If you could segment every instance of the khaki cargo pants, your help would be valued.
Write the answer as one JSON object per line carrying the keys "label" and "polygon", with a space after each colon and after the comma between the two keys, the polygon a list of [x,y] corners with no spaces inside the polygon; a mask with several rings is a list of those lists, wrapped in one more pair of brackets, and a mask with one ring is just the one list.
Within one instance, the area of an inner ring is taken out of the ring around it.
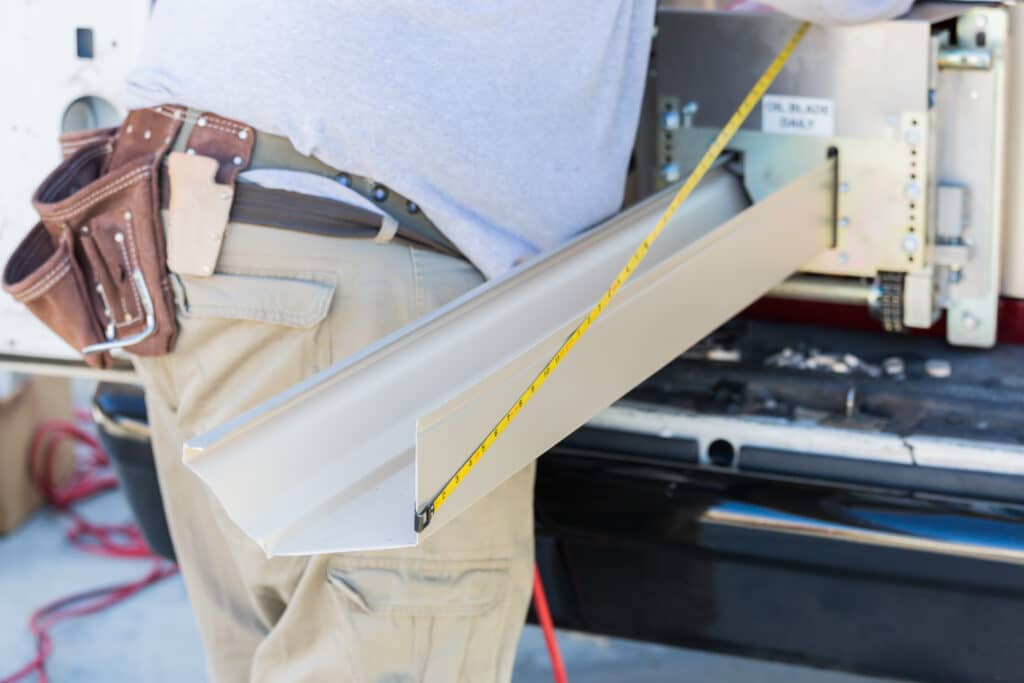
{"label": "khaki cargo pants", "polygon": [[180,462],[183,442],[240,413],[480,284],[482,276],[465,261],[399,244],[318,236],[253,225],[229,224],[215,274],[206,278],[173,276],[181,335],[171,356],[135,359],[145,387],[160,482],[177,556],[204,643],[210,677],[215,683],[400,682],[508,681],[530,596],[533,558],[532,465],[415,549],[270,559],[232,523],[204,485]]}

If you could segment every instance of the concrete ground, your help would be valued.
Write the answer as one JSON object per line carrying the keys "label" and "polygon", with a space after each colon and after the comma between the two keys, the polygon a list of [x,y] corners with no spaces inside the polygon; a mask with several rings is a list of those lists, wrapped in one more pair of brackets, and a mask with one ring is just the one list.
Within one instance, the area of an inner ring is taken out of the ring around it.
{"label": "concrete ground", "polygon": [[[53,630],[54,650],[48,669],[52,683],[90,682],[117,683],[175,683],[204,681],[201,646],[180,578],[174,576],[101,613],[62,623]],[[149,562],[101,559],[70,548],[63,536],[67,521],[49,510],[36,514],[22,529],[0,541],[0,680],[33,656],[34,646],[25,624],[36,607],[69,593],[139,578],[149,569]],[[560,642],[572,683],[656,683],[682,680],[757,683],[869,683],[869,679],[836,673],[619,640],[561,632]],[[542,635],[537,627],[527,627],[518,650],[514,683],[546,683],[552,678]],[[121,522],[131,517],[121,493],[107,493],[79,507],[81,512],[96,522]]]}

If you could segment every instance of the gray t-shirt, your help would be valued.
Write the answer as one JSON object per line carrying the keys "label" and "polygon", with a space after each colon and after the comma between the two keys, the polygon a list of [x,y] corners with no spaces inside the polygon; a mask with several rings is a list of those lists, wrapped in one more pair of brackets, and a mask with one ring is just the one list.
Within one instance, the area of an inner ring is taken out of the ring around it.
{"label": "gray t-shirt", "polygon": [[[619,209],[644,86],[656,0],[490,0],[478,2],[407,0],[160,0],[155,6],[140,67],[129,77],[126,99],[130,107],[177,102],[247,122],[258,129],[288,136],[296,148],[340,169],[371,178],[414,200],[487,277],[500,275],[519,260],[559,244]],[[813,19],[868,19],[891,13],[910,0],[778,0],[769,3]],[[347,190],[318,177],[262,171],[257,182],[323,195],[342,197]]]}
{"label": "gray t-shirt", "polygon": [[[162,0],[154,7],[141,66],[129,78],[127,103],[133,107],[173,101],[244,121],[262,130],[288,136],[296,148],[342,170],[372,178],[414,200],[486,276],[505,272],[516,260],[556,245],[618,210],[637,122],[652,31],[655,0],[490,0],[486,2],[430,2],[422,0],[215,0]],[[311,190],[323,195],[324,185],[310,179]],[[302,190],[303,181],[290,178],[287,185]]]}

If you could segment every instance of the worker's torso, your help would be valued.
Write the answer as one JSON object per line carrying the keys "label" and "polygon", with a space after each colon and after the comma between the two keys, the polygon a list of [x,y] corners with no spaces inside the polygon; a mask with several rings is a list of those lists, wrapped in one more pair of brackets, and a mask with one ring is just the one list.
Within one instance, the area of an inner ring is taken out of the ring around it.
{"label": "worker's torso", "polygon": [[[618,209],[640,105],[653,22],[655,0],[495,0],[483,3],[376,0],[372,2],[304,0],[282,3],[269,0],[160,0],[155,7],[142,64],[130,77],[127,96],[131,107],[173,101],[245,121],[260,129],[287,135],[301,152],[311,153],[335,167],[374,178],[418,202],[442,230],[489,276],[503,272],[516,260],[559,243]],[[302,189],[306,178],[281,178],[292,189]],[[324,194],[323,184],[310,179],[309,191]]]}

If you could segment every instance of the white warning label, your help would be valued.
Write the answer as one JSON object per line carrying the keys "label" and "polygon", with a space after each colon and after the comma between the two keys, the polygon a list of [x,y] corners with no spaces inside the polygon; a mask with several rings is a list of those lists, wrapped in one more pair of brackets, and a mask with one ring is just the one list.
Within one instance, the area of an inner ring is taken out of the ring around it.
{"label": "white warning label", "polygon": [[834,101],[827,99],[792,96],[764,95],[762,102],[762,130],[767,133],[795,134],[826,137],[834,136]]}

